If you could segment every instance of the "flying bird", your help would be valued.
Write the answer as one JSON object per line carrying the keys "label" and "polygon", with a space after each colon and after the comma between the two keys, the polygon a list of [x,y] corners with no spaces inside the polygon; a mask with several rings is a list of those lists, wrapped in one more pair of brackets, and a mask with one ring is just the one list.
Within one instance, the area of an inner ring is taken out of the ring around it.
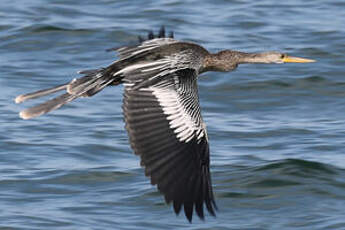
{"label": "flying bird", "polygon": [[117,52],[118,59],[105,68],[81,71],[79,73],[84,75],[65,84],[16,97],[15,102],[17,103],[62,91],[63,94],[36,106],[20,111],[20,118],[29,119],[42,115],[58,108],[80,97],[90,97],[100,92],[106,87],[124,84],[123,110],[126,129],[128,133],[131,146],[135,154],[139,155],[141,159],[141,164],[145,169],[145,174],[164,196],[166,203],[172,203],[175,213],[179,214],[183,207],[186,218],[191,222],[194,209],[199,218],[204,219],[204,206],[213,217],[217,208],[213,193],[209,167],[210,163],[210,156],[209,143],[205,124],[202,118],[199,102],[197,81],[200,74],[209,71],[231,71],[244,63],[281,63],[292,62],[307,63],[315,60],[294,57],[278,52],[248,53],[231,50],[224,50],[217,53],[211,53],[201,46],[191,42],[175,40],[172,32],[167,37],[163,26],[157,35],[150,31],[146,40],[139,36],[139,44],[111,49]]}

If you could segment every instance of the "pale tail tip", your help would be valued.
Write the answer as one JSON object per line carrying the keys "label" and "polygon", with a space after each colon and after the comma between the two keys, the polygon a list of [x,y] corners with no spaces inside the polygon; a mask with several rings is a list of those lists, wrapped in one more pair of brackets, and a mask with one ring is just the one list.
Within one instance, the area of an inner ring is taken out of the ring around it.
{"label": "pale tail tip", "polygon": [[25,110],[21,111],[19,114],[20,118],[24,119],[25,120],[32,118]]}
{"label": "pale tail tip", "polygon": [[25,101],[25,99],[24,95],[20,95],[15,98],[15,102],[16,104],[21,103],[24,101]]}

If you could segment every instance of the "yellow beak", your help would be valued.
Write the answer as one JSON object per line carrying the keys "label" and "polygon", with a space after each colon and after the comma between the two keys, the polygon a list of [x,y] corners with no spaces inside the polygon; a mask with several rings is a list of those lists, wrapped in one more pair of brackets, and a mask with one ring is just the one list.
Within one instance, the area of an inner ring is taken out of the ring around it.
{"label": "yellow beak", "polygon": [[295,57],[291,56],[288,56],[284,57],[282,61],[285,63],[308,63],[315,62],[315,60],[303,58]]}

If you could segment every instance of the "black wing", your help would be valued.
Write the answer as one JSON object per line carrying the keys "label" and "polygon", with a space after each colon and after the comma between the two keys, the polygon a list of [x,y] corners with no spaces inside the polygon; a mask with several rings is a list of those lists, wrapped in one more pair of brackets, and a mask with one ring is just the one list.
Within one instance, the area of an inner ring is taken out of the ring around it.
{"label": "black wing", "polygon": [[153,85],[137,89],[134,84],[127,84],[124,94],[124,102],[123,107],[127,131],[128,131],[132,148],[136,154],[141,156],[141,163],[145,168],[145,176],[151,176],[151,184],[157,184],[158,188],[164,195],[167,203],[173,202],[174,209],[177,215],[183,206],[187,218],[191,222],[194,208],[198,216],[202,219],[204,218],[203,205],[205,204],[208,211],[214,216],[216,207],[213,195],[209,167],[209,148],[206,129],[201,117],[197,89],[197,75],[194,69],[185,69],[177,71],[166,76],[161,80]]}

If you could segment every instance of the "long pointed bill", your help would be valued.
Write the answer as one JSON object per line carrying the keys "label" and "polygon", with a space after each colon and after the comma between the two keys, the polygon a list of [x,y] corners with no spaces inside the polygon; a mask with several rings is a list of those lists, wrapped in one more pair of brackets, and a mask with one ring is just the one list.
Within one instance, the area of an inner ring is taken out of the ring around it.
{"label": "long pointed bill", "polygon": [[315,62],[315,60],[303,58],[289,56],[285,56],[287,57],[284,57],[282,61],[285,63],[308,63]]}

